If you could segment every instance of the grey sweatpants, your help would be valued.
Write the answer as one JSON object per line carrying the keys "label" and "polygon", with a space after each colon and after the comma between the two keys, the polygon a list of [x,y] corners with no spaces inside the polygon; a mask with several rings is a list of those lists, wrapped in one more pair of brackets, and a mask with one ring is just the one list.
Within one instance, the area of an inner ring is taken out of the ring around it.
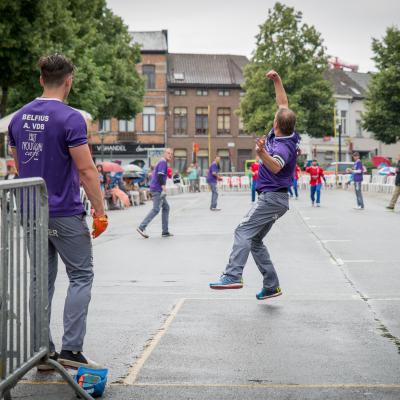
{"label": "grey sweatpants", "polygon": [[[91,291],[93,279],[93,258],[92,247],[89,229],[87,225],[85,215],[77,215],[69,217],[63,217],[49,218],[48,269],[49,320],[50,319],[52,299],[54,294],[55,284],[58,268],[58,254],[60,256],[65,265],[67,274],[69,279],[69,285],[65,301],[63,321],[64,329],[64,334],[62,340],[62,350],[79,351],[83,351],[83,343],[86,331],[86,327],[88,308],[91,297]],[[55,347],[50,332],[50,351],[55,351]]]}
{"label": "grey sweatpants", "polygon": [[151,192],[153,204],[153,207],[147,215],[142,222],[139,227],[141,230],[145,230],[149,223],[155,218],[162,207],[162,233],[169,233],[168,221],[169,223],[169,212],[170,208],[165,196],[162,198],[160,192]]}
{"label": "grey sweatpants", "polygon": [[225,274],[231,276],[236,280],[240,280],[242,276],[244,267],[251,252],[258,268],[263,276],[263,286],[267,289],[276,289],[279,285],[279,280],[267,249],[263,243],[263,239],[271,229],[276,220],[285,214],[288,209],[288,194],[283,192],[266,192],[260,194],[257,201],[240,223],[236,229],[233,247],[230,256],[228,264],[226,267]]}

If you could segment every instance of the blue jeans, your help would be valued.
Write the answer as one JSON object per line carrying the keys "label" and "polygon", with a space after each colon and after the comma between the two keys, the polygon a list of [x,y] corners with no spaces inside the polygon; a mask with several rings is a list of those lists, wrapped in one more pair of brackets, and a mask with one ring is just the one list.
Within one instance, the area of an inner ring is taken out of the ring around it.
{"label": "blue jeans", "polygon": [[252,202],[255,202],[256,198],[256,185],[257,181],[256,180],[252,180],[251,193]]}
{"label": "blue jeans", "polygon": [[322,185],[320,184],[318,184],[314,186],[311,186],[311,200],[313,204],[315,201],[315,193],[316,195],[316,203],[319,204],[320,202],[321,193],[321,189]]}
{"label": "blue jeans", "polygon": [[210,189],[212,193],[211,199],[211,203],[210,208],[213,209],[217,208],[218,193],[217,186],[217,182],[209,182]]}
{"label": "blue jeans", "polygon": [[293,180],[293,186],[294,192],[296,199],[298,196],[298,180],[296,179]]}

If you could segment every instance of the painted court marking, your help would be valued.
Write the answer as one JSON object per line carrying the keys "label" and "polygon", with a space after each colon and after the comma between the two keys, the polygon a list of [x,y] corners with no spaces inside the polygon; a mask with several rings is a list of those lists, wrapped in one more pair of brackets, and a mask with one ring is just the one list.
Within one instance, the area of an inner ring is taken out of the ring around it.
{"label": "painted court marking", "polygon": [[141,354],[137,360],[130,368],[127,375],[123,381],[123,384],[128,385],[132,385],[134,384],[141,369],[168,329],[186,300],[185,298],[181,298],[175,306],[166,320],[155,336],[151,339],[148,345]]}

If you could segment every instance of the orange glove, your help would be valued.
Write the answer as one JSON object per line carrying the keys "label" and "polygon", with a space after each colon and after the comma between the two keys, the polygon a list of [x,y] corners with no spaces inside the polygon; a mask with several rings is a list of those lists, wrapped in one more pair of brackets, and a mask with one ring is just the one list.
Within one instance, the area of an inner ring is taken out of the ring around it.
{"label": "orange glove", "polygon": [[99,216],[94,215],[93,218],[93,222],[92,229],[93,227],[92,236],[93,238],[97,238],[100,235],[107,229],[108,225],[108,218],[106,214]]}

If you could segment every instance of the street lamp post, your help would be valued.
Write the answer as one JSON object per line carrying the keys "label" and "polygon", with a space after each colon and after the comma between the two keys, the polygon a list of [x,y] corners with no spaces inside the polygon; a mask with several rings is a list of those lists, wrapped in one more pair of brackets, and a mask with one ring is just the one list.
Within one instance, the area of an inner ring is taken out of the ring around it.
{"label": "street lamp post", "polygon": [[104,129],[100,129],[98,133],[99,133],[101,142],[101,160],[103,163],[104,159],[104,137],[105,133]]}
{"label": "street lamp post", "polygon": [[339,162],[343,161],[342,160],[342,140],[341,142],[342,134],[342,123],[340,122],[338,126],[338,133],[339,133],[338,137],[338,141],[339,155],[338,153]]}

